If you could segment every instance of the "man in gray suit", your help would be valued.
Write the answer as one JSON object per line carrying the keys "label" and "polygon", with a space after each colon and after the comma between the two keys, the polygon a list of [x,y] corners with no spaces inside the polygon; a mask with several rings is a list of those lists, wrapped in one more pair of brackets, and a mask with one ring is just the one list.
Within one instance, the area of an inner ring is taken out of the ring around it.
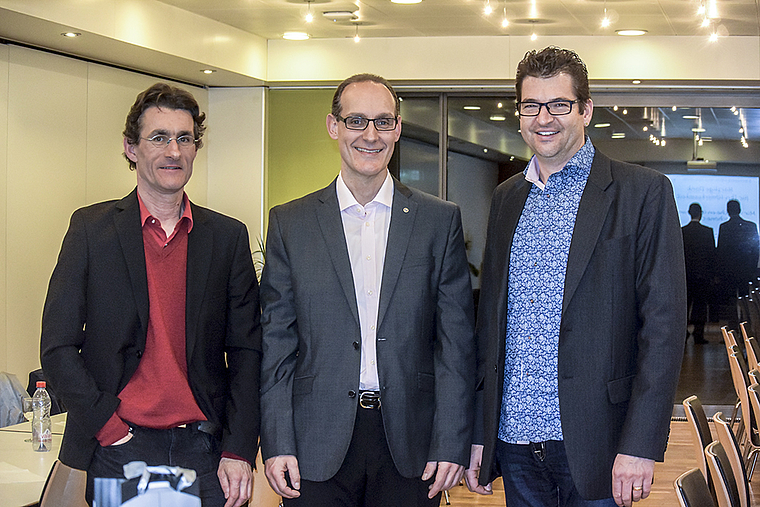
{"label": "man in gray suit", "polygon": [[438,506],[441,492],[459,483],[468,460],[475,384],[475,349],[473,335],[473,302],[458,206],[406,187],[390,176],[387,166],[401,132],[399,101],[390,83],[378,76],[363,74],[346,79],[336,90],[327,123],[328,134],[338,142],[341,158],[340,174],[328,187],[271,210],[261,291],[263,334],[262,385],[262,450],[268,482],[287,505],[320,506]]}
{"label": "man in gray suit", "polygon": [[489,219],[478,318],[478,354],[481,385],[476,402],[483,417],[476,421],[472,460],[466,475],[469,488],[488,495],[494,477],[502,475],[508,506],[627,506],[649,495],[656,460],[663,459],[683,350],[686,309],[684,256],[678,216],[669,179],[657,171],[609,159],[593,146],[585,132],[593,113],[585,65],[573,51],[550,47],[527,53],[518,66],[516,77],[517,106],[522,136],[535,154],[525,171],[504,182],[494,192]]}

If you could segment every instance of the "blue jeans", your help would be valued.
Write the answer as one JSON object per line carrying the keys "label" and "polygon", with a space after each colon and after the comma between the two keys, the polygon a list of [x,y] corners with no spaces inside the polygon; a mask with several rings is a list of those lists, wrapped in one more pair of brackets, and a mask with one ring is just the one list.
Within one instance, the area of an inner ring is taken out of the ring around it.
{"label": "blue jeans", "polygon": [[613,498],[592,501],[583,499],[576,490],[570,473],[563,442],[554,440],[526,445],[505,443],[497,439],[495,456],[504,482],[506,504],[510,507],[617,507]]}
{"label": "blue jeans", "polygon": [[89,505],[92,503],[94,477],[123,478],[123,465],[132,461],[145,461],[149,466],[166,465],[196,470],[203,507],[222,507],[226,503],[217,474],[218,467],[221,456],[221,445],[218,438],[197,430],[188,428],[176,428],[161,430],[133,426],[133,437],[127,442],[121,445],[104,447],[98,446],[87,473],[87,490],[86,495]]}

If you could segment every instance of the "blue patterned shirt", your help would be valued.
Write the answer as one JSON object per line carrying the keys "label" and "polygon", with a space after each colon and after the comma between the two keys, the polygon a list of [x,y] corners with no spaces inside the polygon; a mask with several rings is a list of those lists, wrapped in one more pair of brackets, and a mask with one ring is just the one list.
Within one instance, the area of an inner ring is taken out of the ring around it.
{"label": "blue patterned shirt", "polygon": [[537,164],[534,156],[524,174],[533,183],[514,234],[509,265],[508,297],[504,386],[498,437],[507,443],[523,443],[562,439],[558,391],[558,343],[568,254],[580,200],[588,178],[595,151],[590,139],[586,136],[585,144],[568,162],[562,170],[550,176],[544,186],[537,178]]}

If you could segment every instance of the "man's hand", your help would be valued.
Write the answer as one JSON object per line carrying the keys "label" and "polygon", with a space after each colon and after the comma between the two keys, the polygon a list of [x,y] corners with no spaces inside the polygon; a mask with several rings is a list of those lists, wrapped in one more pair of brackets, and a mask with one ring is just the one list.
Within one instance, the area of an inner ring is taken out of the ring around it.
{"label": "man's hand", "polygon": [[428,498],[432,499],[439,493],[452,487],[458,484],[462,478],[464,471],[464,466],[444,461],[438,462],[431,461],[427,463],[422,475],[421,479],[425,481],[429,480],[435,472],[435,481],[429,488]]}
{"label": "man's hand", "polygon": [[483,447],[482,445],[471,445],[471,453],[469,466],[464,475],[466,484],[470,491],[483,495],[492,495],[492,484],[490,483],[485,486],[479,485],[478,480],[482,461]]}
{"label": "man's hand", "polygon": [[225,507],[239,507],[246,503],[251,496],[252,486],[252,475],[251,466],[245,461],[228,458],[222,458],[220,461],[217,474],[226,499]]}
{"label": "man's hand", "polygon": [[[266,477],[271,487],[277,495],[287,498],[296,498],[300,496],[300,473],[297,458],[292,455],[271,456],[264,464]],[[287,471],[293,488],[288,487],[285,475]]]}
{"label": "man's hand", "polygon": [[617,505],[624,507],[630,507],[632,503],[647,498],[650,493],[653,480],[654,470],[654,460],[622,454],[618,454],[614,462],[612,473],[612,485],[613,497]]}

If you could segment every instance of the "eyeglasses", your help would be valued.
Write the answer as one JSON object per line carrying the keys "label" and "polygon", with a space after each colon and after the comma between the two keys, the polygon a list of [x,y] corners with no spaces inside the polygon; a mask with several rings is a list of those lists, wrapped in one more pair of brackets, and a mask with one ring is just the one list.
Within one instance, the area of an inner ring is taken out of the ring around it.
{"label": "eyeglasses", "polygon": [[577,99],[572,101],[568,100],[556,100],[544,103],[534,102],[529,101],[517,103],[517,109],[520,116],[534,117],[539,115],[542,107],[546,107],[549,114],[553,116],[559,116],[571,114],[573,104],[581,101]]}
{"label": "eyeglasses", "polygon": [[391,131],[395,129],[397,125],[397,117],[375,118],[368,118],[357,116],[342,117],[339,115],[335,115],[336,119],[344,123],[347,129],[351,130],[362,131],[366,129],[370,122],[374,123],[375,129],[379,131]]}
{"label": "eyeglasses", "polygon": [[195,145],[196,139],[189,135],[184,135],[174,138],[161,134],[157,134],[148,138],[141,138],[150,142],[153,146],[160,149],[164,148],[170,144],[172,140],[175,140],[180,149],[187,149]]}

